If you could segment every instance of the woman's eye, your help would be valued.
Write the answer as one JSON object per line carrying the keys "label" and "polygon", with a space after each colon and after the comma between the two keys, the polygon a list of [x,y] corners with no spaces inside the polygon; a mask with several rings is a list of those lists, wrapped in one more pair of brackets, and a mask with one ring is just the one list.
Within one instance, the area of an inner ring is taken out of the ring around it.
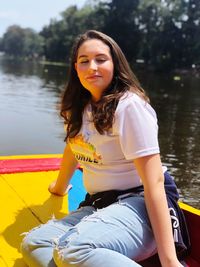
{"label": "woman's eye", "polygon": [[107,60],[103,58],[99,58],[95,60],[98,61],[96,62],[102,63],[106,61]]}
{"label": "woman's eye", "polygon": [[88,60],[84,60],[80,61],[80,64],[84,64],[88,63]]}

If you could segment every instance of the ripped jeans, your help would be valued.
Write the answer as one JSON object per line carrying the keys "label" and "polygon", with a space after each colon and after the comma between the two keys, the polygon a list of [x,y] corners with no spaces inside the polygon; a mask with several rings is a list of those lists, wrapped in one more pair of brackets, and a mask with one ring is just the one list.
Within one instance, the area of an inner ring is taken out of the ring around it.
{"label": "ripped jeans", "polygon": [[70,267],[136,267],[141,266],[137,262],[151,256],[157,252],[156,245],[146,210],[143,196],[133,193],[125,198],[121,198],[116,202],[104,208],[96,210],[89,206],[83,207],[71,213],[63,219],[59,220],[53,219],[29,232],[24,238],[21,247],[22,254],[25,261],[30,267]]}

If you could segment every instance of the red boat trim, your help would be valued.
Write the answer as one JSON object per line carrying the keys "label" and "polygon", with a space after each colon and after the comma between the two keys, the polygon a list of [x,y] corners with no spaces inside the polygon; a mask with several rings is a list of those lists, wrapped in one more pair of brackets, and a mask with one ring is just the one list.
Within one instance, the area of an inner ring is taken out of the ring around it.
{"label": "red boat trim", "polygon": [[21,172],[32,172],[45,171],[58,170],[60,166],[61,158],[29,158],[27,159],[6,159],[0,160],[0,174],[20,173]]}

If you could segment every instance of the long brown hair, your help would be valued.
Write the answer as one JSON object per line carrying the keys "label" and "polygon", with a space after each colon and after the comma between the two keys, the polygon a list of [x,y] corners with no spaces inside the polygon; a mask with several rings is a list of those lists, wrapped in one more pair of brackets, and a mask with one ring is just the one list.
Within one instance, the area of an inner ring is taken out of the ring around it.
{"label": "long brown hair", "polygon": [[114,114],[120,98],[124,95],[125,92],[130,91],[134,92],[147,101],[149,100],[136,77],[133,73],[122,51],[116,42],[110,37],[100,32],[93,30],[89,30],[77,38],[72,50],[71,63],[69,71],[69,78],[63,96],[61,104],[61,109],[60,113],[64,120],[67,126],[67,134],[65,140],[68,138],[75,137],[81,129],[82,123],[82,117],[85,107],[91,100],[91,95],[89,91],[84,88],[79,80],[75,67],[79,47],[87,40],[96,39],[100,40],[109,47],[114,66],[114,70],[113,79],[109,87],[104,92],[101,98],[98,102],[92,104],[92,108],[93,122],[98,132],[102,134],[112,127],[112,124],[114,120]]}

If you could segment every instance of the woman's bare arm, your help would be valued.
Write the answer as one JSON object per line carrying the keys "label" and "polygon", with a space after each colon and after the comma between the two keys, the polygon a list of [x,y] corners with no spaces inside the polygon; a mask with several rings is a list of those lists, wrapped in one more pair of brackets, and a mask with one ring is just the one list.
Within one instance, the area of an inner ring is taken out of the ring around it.
{"label": "woman's bare arm", "polygon": [[65,195],[69,190],[71,187],[69,183],[72,176],[78,164],[78,163],[73,154],[69,145],[66,145],[64,151],[58,176],[56,181],[54,181],[50,184],[48,189],[51,193],[56,195],[61,196]]}
{"label": "woman's bare arm", "polygon": [[139,174],[142,180],[144,187],[144,191],[145,201],[148,213],[151,223],[157,245],[158,252],[161,263],[163,267],[178,267],[182,266],[177,259],[173,237],[171,222],[165,191],[164,186],[164,177],[159,153],[154,155],[146,156],[134,160],[134,163]]}

